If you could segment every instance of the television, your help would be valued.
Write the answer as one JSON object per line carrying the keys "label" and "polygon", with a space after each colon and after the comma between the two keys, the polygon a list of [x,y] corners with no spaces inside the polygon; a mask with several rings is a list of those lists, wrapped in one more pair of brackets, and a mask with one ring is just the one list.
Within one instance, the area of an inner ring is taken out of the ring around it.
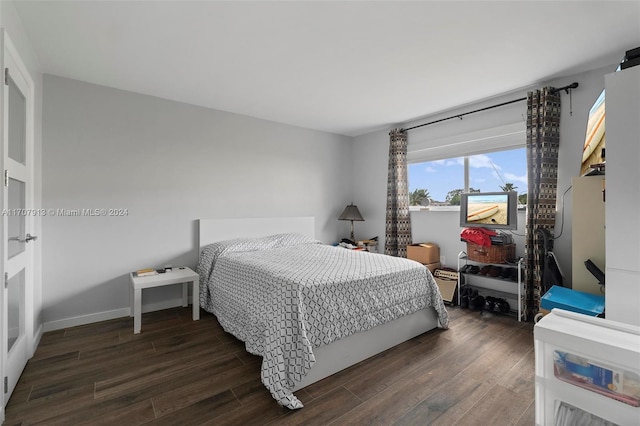
{"label": "television", "polygon": [[518,205],[517,192],[513,191],[507,192],[482,192],[464,193],[460,194],[460,227],[481,227],[489,229],[502,229],[513,230],[517,229],[517,211]]}

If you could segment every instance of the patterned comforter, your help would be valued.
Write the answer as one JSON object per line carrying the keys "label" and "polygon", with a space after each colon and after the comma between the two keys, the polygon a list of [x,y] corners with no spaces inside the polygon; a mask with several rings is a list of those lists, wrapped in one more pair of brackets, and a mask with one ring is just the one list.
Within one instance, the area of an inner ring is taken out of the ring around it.
{"label": "patterned comforter", "polygon": [[436,309],[441,327],[448,328],[448,315],[438,288],[429,271],[417,262],[385,255],[327,246],[300,234],[281,234],[263,238],[231,240],[211,244],[202,251],[197,270],[200,276],[200,306],[215,315],[225,330],[244,342],[249,352],[263,357],[261,375],[263,383],[280,404],[291,409],[302,408],[302,403],[292,394],[293,385],[303,378],[315,362],[313,349],[358,332],[363,331],[431,306]]}

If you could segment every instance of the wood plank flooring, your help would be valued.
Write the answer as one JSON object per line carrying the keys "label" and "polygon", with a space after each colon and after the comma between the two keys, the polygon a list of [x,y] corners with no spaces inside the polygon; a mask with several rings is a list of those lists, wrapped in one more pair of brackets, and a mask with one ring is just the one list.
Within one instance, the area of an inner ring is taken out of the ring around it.
{"label": "wood plank flooring", "polygon": [[306,407],[292,412],[277,405],[260,381],[260,358],[246,353],[243,344],[224,332],[215,317],[203,311],[200,321],[192,321],[190,308],[177,308],[142,315],[142,334],[133,335],[133,319],[125,318],[45,333],[34,356],[29,362],[7,406],[5,425],[147,424],[170,425],[341,425],[349,424],[410,425],[534,425],[534,361],[532,323],[519,323],[513,318],[450,307],[451,329],[430,331],[297,392]]}

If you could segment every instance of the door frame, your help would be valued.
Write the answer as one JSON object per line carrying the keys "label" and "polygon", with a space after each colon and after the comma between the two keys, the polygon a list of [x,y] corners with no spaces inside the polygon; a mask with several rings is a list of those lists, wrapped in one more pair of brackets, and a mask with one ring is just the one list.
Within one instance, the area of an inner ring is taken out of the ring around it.
{"label": "door frame", "polygon": [[[8,63],[7,55],[11,56],[12,68],[9,73],[20,77],[27,84],[24,93],[26,104],[25,128],[26,160],[28,175],[25,204],[33,208],[35,204],[35,169],[36,163],[34,158],[35,150],[35,83],[5,29],[0,28],[0,64],[3,77]],[[33,244],[26,244],[24,256],[27,256],[27,262],[31,270],[25,271],[24,308],[24,334],[27,360],[33,356],[37,342],[34,306],[34,287],[36,272],[40,268],[35,263],[36,258]],[[7,208],[5,201],[8,189],[4,186],[4,171],[8,166],[5,161],[7,125],[4,121],[5,111],[5,100],[8,95],[6,83],[2,82],[0,90],[0,126],[2,137],[0,143],[2,150],[0,157],[0,168],[3,174],[3,178],[0,187],[0,209]],[[4,379],[7,375],[7,324],[2,314],[0,318],[0,370],[2,381],[0,385],[0,422],[4,421],[6,404],[4,388]],[[7,248],[5,231],[6,214],[2,219],[4,223],[0,227],[0,239],[3,248],[2,259],[0,263],[0,274],[3,284],[0,293],[0,306],[4,306],[4,280],[6,269],[4,259]],[[25,231],[35,233],[39,226],[40,218],[28,213],[25,217]]]}

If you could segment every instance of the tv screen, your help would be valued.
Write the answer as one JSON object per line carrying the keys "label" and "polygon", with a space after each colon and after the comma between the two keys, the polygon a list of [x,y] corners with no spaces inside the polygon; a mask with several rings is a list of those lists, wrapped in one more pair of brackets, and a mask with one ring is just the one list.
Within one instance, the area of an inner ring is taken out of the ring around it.
{"label": "tv screen", "polygon": [[581,169],[580,176],[592,174],[602,174],[600,170],[605,161],[604,149],[606,144],[605,131],[605,92],[604,89],[596,100],[589,112],[585,141],[583,149]]}
{"label": "tv screen", "polygon": [[482,227],[490,229],[508,229],[513,230],[517,229],[517,193],[513,191],[505,192],[465,193],[461,194],[460,203],[460,227]]}

